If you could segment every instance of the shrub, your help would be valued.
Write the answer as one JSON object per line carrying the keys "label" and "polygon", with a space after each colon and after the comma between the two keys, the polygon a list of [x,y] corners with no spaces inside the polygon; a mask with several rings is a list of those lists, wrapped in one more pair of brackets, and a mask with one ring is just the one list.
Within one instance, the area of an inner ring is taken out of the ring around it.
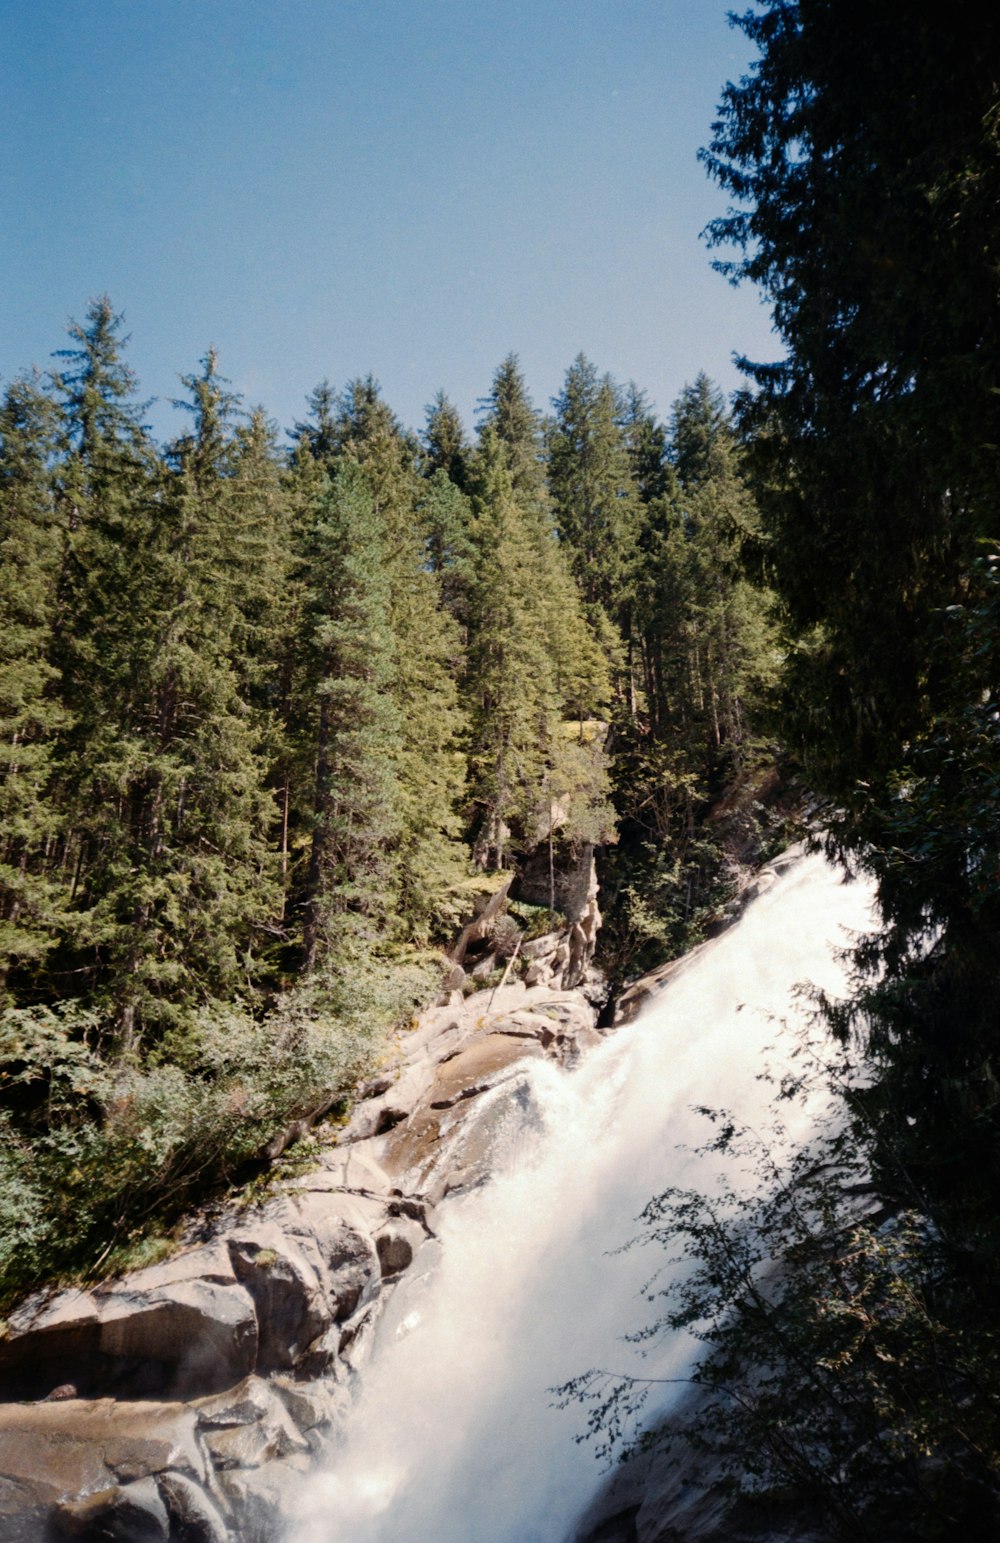
{"label": "shrub", "polygon": [[0,1017],[0,1302],[8,1302],[45,1280],[75,1272],[95,1270],[126,1248],[131,1256],[148,1229],[170,1223],[198,1199],[225,1189],[284,1126],[347,1094],[378,1056],[390,1026],[435,988],[434,974],[424,959],[374,962],[350,979],[319,980],[282,997],[259,1019],[238,1004],[209,1004],[144,1057],[109,1065],[99,1055],[100,1023],[77,1005],[10,1009]]}

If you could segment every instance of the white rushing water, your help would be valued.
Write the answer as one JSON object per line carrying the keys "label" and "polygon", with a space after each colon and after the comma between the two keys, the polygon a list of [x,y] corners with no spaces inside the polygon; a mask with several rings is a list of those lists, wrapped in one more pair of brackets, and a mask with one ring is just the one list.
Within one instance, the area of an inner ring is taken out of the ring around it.
{"label": "white rushing water", "polygon": [[429,1277],[418,1278],[423,1253],[395,1295],[363,1382],[347,1441],[332,1455],[329,1470],[308,1485],[293,1543],[553,1543],[563,1537],[601,1478],[592,1451],[573,1440],[585,1421],[580,1406],[557,1410],[548,1390],[594,1366],[647,1375],[684,1375],[692,1351],[684,1340],[664,1349],[653,1366],[621,1337],[648,1320],[641,1289],[658,1262],[646,1249],[613,1252],[636,1233],[635,1219],[649,1198],[671,1184],[710,1186],[714,1160],[693,1158],[678,1145],[705,1141],[709,1128],[693,1106],[729,1107],[747,1124],[764,1114],[769,1089],[756,1080],[768,1045],[780,1064],[782,1039],[800,1016],[793,990],[802,981],[842,994],[844,973],[835,952],[871,923],[871,892],[815,856],[802,857],[748,909],[742,920],[693,959],[635,1022],[606,1040],[570,1075],[542,1062],[531,1065],[532,1104],[542,1115],[510,1140],[493,1183],[441,1208],[441,1248]]}

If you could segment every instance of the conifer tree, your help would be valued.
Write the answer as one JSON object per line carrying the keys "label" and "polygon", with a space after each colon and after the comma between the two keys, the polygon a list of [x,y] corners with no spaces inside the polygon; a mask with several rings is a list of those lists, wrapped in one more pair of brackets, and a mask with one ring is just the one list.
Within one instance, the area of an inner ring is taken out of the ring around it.
{"label": "conifer tree", "polygon": [[466,720],[459,703],[457,681],[461,663],[461,639],[456,621],[442,605],[438,576],[427,567],[419,510],[424,485],[415,468],[417,450],[381,396],[377,384],[371,377],[350,383],[340,397],[337,424],[339,454],[358,465],[366,475],[383,533],[389,594],[389,617],[396,650],[393,692],[401,723],[395,766],[399,797],[400,903],[403,915],[418,934],[429,927],[464,870],[466,857],[457,809],[464,790],[464,759],[460,750]]}
{"label": "conifer tree", "polygon": [[599,377],[594,365],[580,354],[568,371],[562,393],[554,400],[555,418],[548,435],[549,479],[560,536],[570,552],[573,569],[589,607],[601,607],[607,616],[619,622],[636,536],[638,499],[629,461],[629,451],[619,421],[621,406],[617,389],[609,376]]}
{"label": "conifer tree", "polygon": [[515,498],[504,443],[490,424],[483,431],[474,500],[475,581],[472,598],[468,673],[472,728],[471,782],[478,813],[476,855],[483,865],[504,867],[515,826],[523,835],[544,789],[546,757],[558,718],[559,704],[553,662],[538,600],[536,555],[530,523]]}
{"label": "conifer tree", "polygon": [[316,386],[307,399],[309,414],[305,421],[296,422],[293,431],[294,439],[307,445],[314,460],[324,465],[331,462],[338,449],[337,410],[337,393],[327,378]]}
{"label": "conifer tree", "polygon": [[542,420],[529,395],[517,355],[511,353],[499,365],[494,375],[489,395],[479,403],[484,415],[479,427],[480,438],[491,429],[504,447],[513,492],[525,511],[547,500],[544,436]]}
{"label": "conifer tree", "polygon": [[58,674],[51,661],[53,620],[65,539],[54,503],[51,469],[59,429],[53,402],[32,378],[23,378],[9,385],[0,408],[0,613],[4,617],[0,638],[0,994],[11,963],[40,963],[53,942],[66,895],[55,864],[63,817],[51,783],[59,736],[67,721],[58,694]]}
{"label": "conifer tree", "polygon": [[76,979],[92,988],[108,975],[109,955],[118,952],[100,908],[131,877],[131,862],[122,842],[128,823],[126,784],[132,742],[125,727],[141,712],[155,643],[159,580],[154,551],[157,525],[162,513],[163,472],[144,427],[134,374],[125,362],[121,319],[105,295],[91,303],[84,323],[70,325],[71,346],[55,356],[66,362],[53,379],[61,409],[63,453],[56,469],[57,502],[68,535],[54,626],[53,657],[61,676],[61,694],[71,720],[59,757],[59,796],[67,818],[62,855],[74,918],[64,937]]}
{"label": "conifer tree", "polygon": [[282,891],[281,913],[274,930],[288,949],[289,962],[294,969],[301,959],[301,941],[289,928],[289,916],[302,916],[304,875],[314,810],[315,730],[313,719],[314,670],[308,620],[314,576],[315,534],[329,491],[329,473],[314,455],[308,435],[301,432],[294,447],[282,483],[286,539],[282,584],[267,689],[266,747],[270,765],[269,781],[276,799],[276,845],[278,849]]}
{"label": "conifer tree", "polygon": [[674,477],[668,454],[668,437],[666,428],[657,419],[648,402],[647,394],[631,381],[623,393],[620,424],[628,453],[632,478],[641,504],[645,506],[654,500],[666,497],[673,489]]}
{"label": "conifer tree", "polygon": [[672,407],[670,427],[670,459],[682,487],[690,489],[706,482],[712,475],[722,471],[733,444],[733,436],[722,394],[704,372],[699,372],[693,384],[685,385]]}
{"label": "conifer tree", "polygon": [[[172,451],[173,472],[147,484],[108,477],[115,446],[97,443],[100,500],[93,516],[81,526],[81,547],[88,555],[86,598],[99,613],[84,611],[76,638],[74,688],[86,682],[100,711],[83,718],[74,763],[80,800],[76,817],[86,857],[79,879],[76,936],[93,952],[99,986],[113,1005],[117,1049],[129,1053],[148,1032],[182,1021],[187,1010],[214,997],[229,997],[251,983],[248,961],[255,931],[276,907],[266,840],[273,813],[263,782],[258,725],[240,688],[256,551],[245,549],[233,494],[233,442],[228,420],[234,405],[210,352],[199,375],[185,378],[195,427]],[[123,561],[139,566],[128,587],[113,587]],[[83,480],[93,502],[89,461],[81,449]],[[119,523],[109,529],[108,508],[122,511]]]}
{"label": "conifer tree", "polygon": [[990,804],[996,761],[996,494],[1000,437],[997,205],[1000,187],[1000,18],[966,2],[949,8],[854,7],[848,31],[837,8],[812,0],[768,1],[736,22],[760,52],[751,74],[726,88],[705,161],[734,204],[710,229],[713,243],[733,248],[725,271],[762,287],[785,352],[779,363],[746,365],[759,391],[744,398],[768,539],[767,551],[788,638],[784,721],[812,776],[835,800],[838,844],[873,868],[885,929],[860,955],[871,985],[855,1005],[854,1024],[878,1088],[871,1093],[874,1167],[916,1193],[951,1252],[943,1297],[964,1303],[979,1349],[995,1362],[994,1307],[1000,1271],[997,1057],[997,823]]}
{"label": "conifer tree", "polygon": [[[259,410],[244,428],[234,426],[240,404],[218,372],[214,350],[208,351],[199,374],[185,377],[194,432],[174,447],[171,490],[174,518],[162,546],[161,562],[166,584],[154,679],[162,679],[168,696],[160,715],[160,744],[178,774],[190,784],[174,827],[175,859],[189,892],[214,911],[214,946],[205,951],[201,994],[227,994],[241,978],[249,988],[257,972],[252,960],[260,930],[280,909],[273,856],[268,848],[277,813],[264,779],[273,741],[271,663],[278,635],[276,609],[285,579],[286,512],[273,430]],[[170,723],[174,694],[184,706],[174,725]],[[193,972],[204,950],[187,945]],[[189,926],[205,926],[205,917],[191,918]]]}
{"label": "conifer tree", "polygon": [[313,817],[304,905],[303,964],[307,975],[319,974],[330,980],[388,932],[398,892],[398,866],[390,853],[399,832],[399,792],[396,769],[401,722],[392,694],[396,659],[390,619],[391,600],[382,524],[366,480],[357,467],[348,463],[335,470],[321,507],[310,548],[308,609],[310,712],[315,758]]}
{"label": "conifer tree", "polygon": [[685,388],[672,409],[670,454],[681,480],[671,496],[652,501],[645,510],[644,555],[636,570],[636,629],[641,643],[647,719],[653,739],[683,752],[684,784],[689,791],[705,786],[723,751],[737,763],[748,731],[747,708],[773,677],[775,656],[766,616],[766,597],[752,587],[743,572],[742,551],[758,534],[754,503],[740,468],[738,445],[718,392],[702,374],[693,388]]}
{"label": "conifer tree", "polygon": [[470,773],[477,814],[476,859],[501,868],[515,855],[553,837],[556,810],[562,834],[574,842],[603,840],[611,836],[613,821],[608,804],[604,725],[583,722],[602,715],[610,693],[606,660],[585,619],[582,604],[564,556],[537,503],[525,511],[512,489],[506,447],[490,424],[483,431],[474,506],[475,577],[471,600],[468,688],[473,725]]}
{"label": "conifer tree", "polygon": [[273,717],[276,706],[276,672],[293,597],[289,590],[294,541],[287,461],[279,454],[276,428],[260,406],[251,411],[248,421],[234,428],[231,455],[231,475],[227,483],[227,548],[224,559],[237,604],[237,627],[230,656],[244,691],[259,711]]}
{"label": "conifer tree", "polygon": [[431,476],[440,469],[454,485],[465,492],[468,484],[470,448],[467,443],[464,428],[457,409],[443,391],[439,391],[432,402],[426,409],[426,422],[423,434],[422,464],[425,475]]}
{"label": "conifer tree", "polygon": [[557,534],[546,476],[544,425],[530,398],[516,354],[510,354],[497,369],[489,395],[481,404],[486,414],[479,428],[482,442],[491,435],[501,449],[511,482],[511,490],[522,516],[533,555],[531,567],[524,579],[549,641],[557,692],[565,712],[577,718],[602,714],[610,694],[608,661],[615,645],[602,619],[586,613],[572,570],[572,555]]}
{"label": "conifer tree", "polygon": [[[606,764],[599,744],[593,753],[571,750],[568,719],[577,719],[579,745],[584,743],[582,719],[603,717],[610,697],[609,660],[615,653],[615,641],[605,619],[586,607],[571,569],[571,555],[557,534],[546,476],[544,423],[529,396],[517,356],[510,354],[496,369],[489,396],[481,404],[486,413],[480,426],[482,476],[489,485],[486,461],[499,457],[508,474],[511,495],[519,523],[518,562],[511,565],[507,581],[516,586],[529,633],[545,639],[544,660],[537,665],[540,694],[538,709],[540,759],[535,767],[534,802],[535,834],[550,832],[555,786],[563,787],[562,805],[570,804],[580,832],[594,824],[587,812],[602,805],[605,795]],[[532,844],[526,827],[521,834],[523,844]],[[533,786],[528,775],[523,787]]]}
{"label": "conifer tree", "polygon": [[418,511],[425,548],[425,562],[438,581],[442,604],[456,620],[464,633],[468,625],[468,598],[472,575],[473,546],[470,533],[472,514],[470,500],[448,476],[443,467],[435,471],[421,491]]}

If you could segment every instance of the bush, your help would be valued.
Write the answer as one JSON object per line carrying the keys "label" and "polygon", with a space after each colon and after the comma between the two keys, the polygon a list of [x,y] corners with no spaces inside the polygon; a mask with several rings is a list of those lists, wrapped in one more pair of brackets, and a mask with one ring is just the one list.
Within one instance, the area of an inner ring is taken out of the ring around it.
{"label": "bush", "polygon": [[[730,1495],[790,1497],[804,1515],[822,1514],[833,1537],[929,1539],[994,1535],[1000,1512],[998,1345],[992,1326],[984,1335],[955,1298],[946,1242],[917,1206],[886,1206],[870,1181],[871,1134],[861,1115],[844,1120],[842,1112],[814,1145],[794,1153],[778,1120],[767,1140],[722,1112],[705,1110],[716,1131],[702,1151],[725,1155],[728,1173],[712,1196],[672,1187],[648,1203],[636,1243],[669,1251],[646,1291],[657,1313],[629,1339],[649,1345],[676,1334],[691,1334],[705,1352],[689,1380],[700,1392],[682,1413],[643,1430],[642,1414],[659,1381],[591,1370],[557,1390],[563,1404],[580,1399],[588,1409],[586,1436],[604,1457],[657,1449],[672,1465],[692,1454],[708,1454]],[[787,1080],[779,1096],[795,1095],[801,1084]]]}
{"label": "bush", "polygon": [[0,1017],[0,1302],[5,1303],[51,1278],[96,1269],[125,1244],[132,1246],[149,1228],[174,1222],[193,1202],[226,1189],[284,1126],[347,1094],[379,1055],[391,1024],[434,989],[435,978],[426,961],[409,959],[305,987],[283,997],[259,1020],[237,1004],[207,1006],[145,1058],[109,1065],[98,1053],[100,1023],[77,1005],[10,1009]]}

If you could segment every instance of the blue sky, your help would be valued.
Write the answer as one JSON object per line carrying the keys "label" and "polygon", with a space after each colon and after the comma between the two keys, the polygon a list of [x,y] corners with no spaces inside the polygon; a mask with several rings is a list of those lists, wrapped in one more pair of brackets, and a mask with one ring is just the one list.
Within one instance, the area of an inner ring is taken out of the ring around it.
{"label": "blue sky", "polygon": [[725,202],[696,161],[724,84],[748,67],[746,42],[727,25],[724,0],[126,0],[0,0],[0,163],[3,377],[49,359],[91,296],[106,291],[125,316],[144,393],[162,399],[150,418],[161,435],[178,422],[168,402],[211,343],[235,388],[286,426],[303,414],[305,396],[323,376],[336,385],[371,371],[405,423],[422,426],[424,405],[443,387],[469,423],[501,357],[517,351],[536,402],[545,408],[577,353],[645,388],[664,415],[681,386],[703,368],[729,391],[739,382],[730,355],[775,356],[767,313],[750,290],[734,290],[713,271],[699,232]]}

